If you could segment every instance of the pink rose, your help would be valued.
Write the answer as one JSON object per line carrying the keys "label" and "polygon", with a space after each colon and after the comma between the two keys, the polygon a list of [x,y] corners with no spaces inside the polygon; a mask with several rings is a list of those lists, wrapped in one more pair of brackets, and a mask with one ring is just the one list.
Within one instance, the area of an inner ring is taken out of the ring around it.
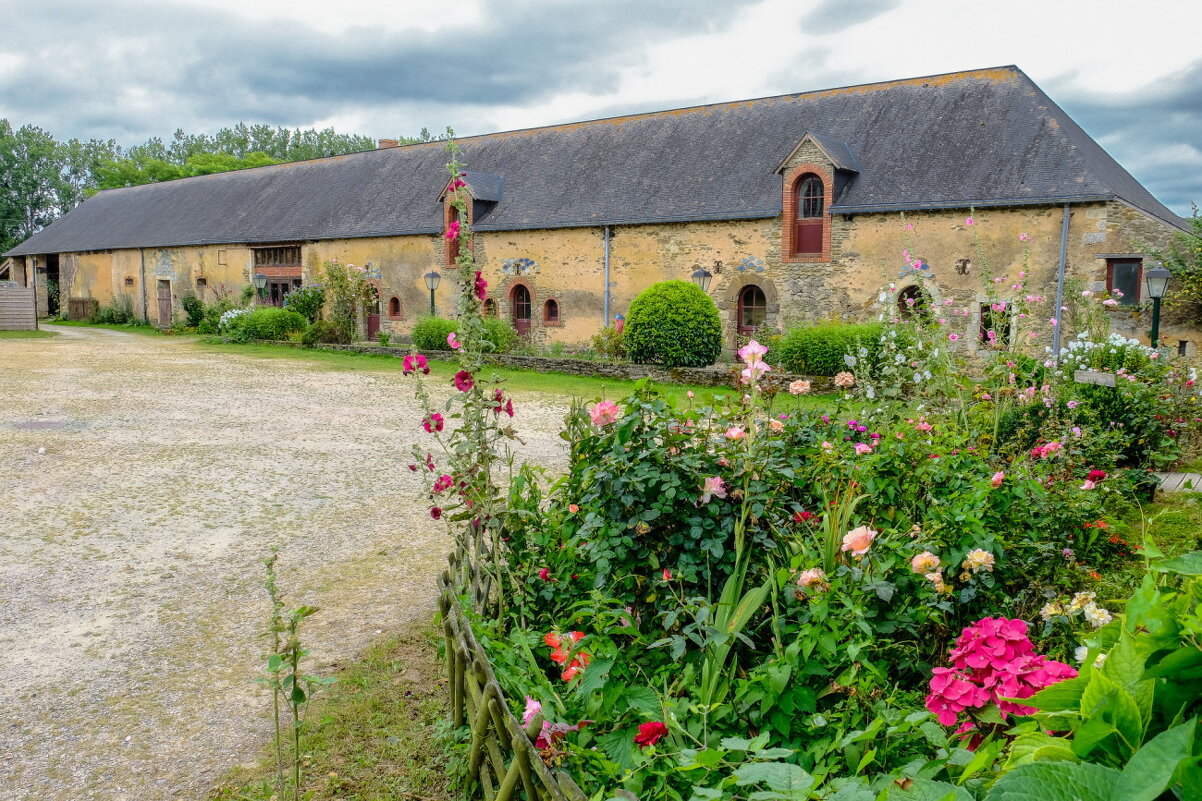
{"label": "pink rose", "polygon": [[850,553],[858,559],[864,557],[878,533],[867,526],[861,526],[851,531],[845,535],[842,542],[841,551]]}
{"label": "pink rose", "polygon": [[995,473],[991,480],[991,485],[994,489],[1001,487],[1005,477],[1005,472],[1000,471]]}
{"label": "pink rose", "polygon": [[802,572],[797,579],[797,585],[804,590],[809,590],[813,589],[818,590],[824,588],[826,583],[826,576],[824,572],[821,568],[815,567]]}
{"label": "pink rose", "polygon": [[618,405],[612,401],[601,401],[594,405],[590,411],[590,417],[593,424],[599,427],[602,427],[616,422],[619,418],[620,414]]}
{"label": "pink rose", "polygon": [[924,575],[936,571],[940,567],[941,561],[938,556],[929,551],[925,551],[911,558],[911,568],[914,573]]}
{"label": "pink rose", "polygon": [[725,436],[732,441],[737,441],[743,439],[745,436],[745,431],[741,428],[737,426],[732,426],[725,431]]}
{"label": "pink rose", "polygon": [[811,390],[811,382],[807,380],[797,380],[790,383],[788,387],[789,394],[800,395],[808,394]]}

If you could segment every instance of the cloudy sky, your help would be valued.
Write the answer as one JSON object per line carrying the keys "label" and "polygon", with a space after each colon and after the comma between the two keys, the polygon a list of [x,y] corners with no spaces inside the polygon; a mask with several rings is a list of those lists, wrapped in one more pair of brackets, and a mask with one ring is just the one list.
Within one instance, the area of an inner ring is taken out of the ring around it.
{"label": "cloudy sky", "polygon": [[242,120],[296,127],[325,127],[382,138],[453,127],[461,135],[1008,64],[1017,64],[1160,199],[1182,215],[1202,199],[1202,48],[1197,45],[1198,0],[1012,0],[992,4],[952,0],[357,0],[0,0],[5,45],[0,54],[0,117],[41,126],[59,138],[115,138],[126,146],[182,129],[204,133]]}

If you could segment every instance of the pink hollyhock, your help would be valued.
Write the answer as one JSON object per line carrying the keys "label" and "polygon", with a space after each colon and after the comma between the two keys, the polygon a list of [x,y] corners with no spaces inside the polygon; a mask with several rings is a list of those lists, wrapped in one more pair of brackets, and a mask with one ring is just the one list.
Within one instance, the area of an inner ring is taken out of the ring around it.
{"label": "pink hollyhock", "polygon": [[433,413],[423,420],[422,426],[427,433],[441,432],[444,428],[444,417],[438,413]]}
{"label": "pink hollyhock", "polygon": [[966,225],[970,226],[974,224],[974,218],[970,216],[966,218]]}
{"label": "pink hollyhock", "polygon": [[433,493],[440,493],[448,489],[454,485],[454,479],[449,475],[444,474],[433,482]]}
{"label": "pink hollyhock", "polygon": [[601,427],[615,423],[619,419],[620,413],[619,407],[614,401],[601,401],[594,405],[590,411],[590,419],[595,426]]}
{"label": "pink hollyhock", "polygon": [[762,357],[768,352],[768,348],[758,343],[756,340],[752,339],[742,348],[738,350],[738,355],[742,361],[749,365],[753,365],[762,362]]}
{"label": "pink hollyhock", "polygon": [[654,721],[644,723],[639,726],[638,733],[634,738],[634,742],[638,745],[640,749],[653,745],[668,734],[668,727],[662,722]]}
{"label": "pink hollyhock", "polygon": [[700,499],[700,503],[709,503],[713,497],[723,498],[727,498],[727,493],[723,479],[721,477],[714,476],[705,478],[703,488],[703,493]]}
{"label": "pink hollyhock", "polygon": [[461,225],[460,221],[457,219],[451,222],[448,226],[444,237],[448,240],[454,240],[459,238]]}
{"label": "pink hollyhock", "polygon": [[858,559],[864,557],[878,533],[867,526],[861,526],[849,532],[844,536],[840,551],[849,552]]}
{"label": "pink hollyhock", "polygon": [[456,389],[462,392],[468,392],[473,388],[474,384],[473,378],[469,372],[464,370],[460,370],[454,375],[453,382]]}
{"label": "pink hollyhock", "polygon": [[431,517],[436,520],[440,519],[442,515],[442,510],[438,507],[432,507],[430,511]]}
{"label": "pink hollyhock", "polygon": [[456,338],[456,332],[451,332],[447,337],[447,342],[450,347],[454,350],[460,349],[462,347],[462,343],[458,342]]}
{"label": "pink hollyhock", "polygon": [[769,365],[763,362],[756,362],[749,365],[741,371],[742,382],[746,384],[751,384],[756,382],[764,374],[772,369]]}
{"label": "pink hollyhock", "polygon": [[1001,487],[1004,481],[1005,475],[1004,471],[1000,471],[995,473],[991,480],[991,486],[996,489]]}
{"label": "pink hollyhock", "polygon": [[411,354],[404,357],[403,362],[403,375],[409,375],[419,370],[424,374],[428,374],[429,370],[426,358],[420,354]]}
{"label": "pink hollyhock", "polygon": [[475,295],[480,301],[484,301],[486,298],[486,290],[488,283],[484,278],[483,280],[481,271],[476,271],[475,275],[474,286]]}

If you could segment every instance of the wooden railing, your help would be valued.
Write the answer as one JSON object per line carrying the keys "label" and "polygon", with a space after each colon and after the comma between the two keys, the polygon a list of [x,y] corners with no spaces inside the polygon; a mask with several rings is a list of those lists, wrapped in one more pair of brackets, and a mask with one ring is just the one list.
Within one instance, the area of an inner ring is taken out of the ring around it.
{"label": "wooden railing", "polygon": [[470,726],[471,736],[468,763],[469,782],[468,797],[496,801],[586,801],[586,796],[567,773],[547,766],[532,741],[541,727],[542,716],[535,716],[526,731],[512,713],[486,653],[475,637],[463,603],[476,606],[481,596],[479,586],[474,580],[456,581],[452,574],[471,575],[475,570],[460,571],[453,568],[440,576],[440,607],[446,644],[446,667],[449,680],[451,715],[454,727]]}

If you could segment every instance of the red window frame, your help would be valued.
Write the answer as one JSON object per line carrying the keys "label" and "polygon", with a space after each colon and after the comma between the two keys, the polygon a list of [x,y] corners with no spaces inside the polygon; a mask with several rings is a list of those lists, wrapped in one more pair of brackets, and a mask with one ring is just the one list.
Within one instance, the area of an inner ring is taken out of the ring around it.
{"label": "red window frame", "polygon": [[[767,298],[762,288],[755,284],[748,284],[739,290],[737,309],[737,324],[738,332],[743,335],[750,335],[767,323]],[[760,318],[754,324],[748,323],[749,312],[758,313],[749,315]]]}

